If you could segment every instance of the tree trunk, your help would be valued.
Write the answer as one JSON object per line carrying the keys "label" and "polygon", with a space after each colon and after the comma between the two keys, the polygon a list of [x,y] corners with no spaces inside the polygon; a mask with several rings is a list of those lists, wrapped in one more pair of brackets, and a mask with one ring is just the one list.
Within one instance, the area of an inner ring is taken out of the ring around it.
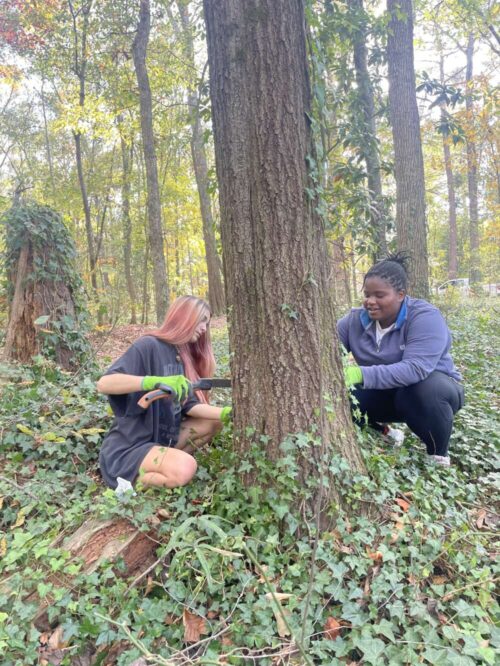
{"label": "tree trunk", "polygon": [[148,74],[146,66],[146,55],[150,30],[150,5],[149,0],[141,0],[138,26],[132,49],[133,58],[139,91],[142,140],[146,172],[148,220],[150,229],[149,238],[151,249],[155,295],[156,315],[158,325],[162,322],[168,307],[169,295],[167,276],[164,252],[164,237],[161,216],[161,208],[156,154],[153,130],[152,101]]}
{"label": "tree trunk", "polygon": [[[450,143],[449,137],[443,134],[443,149],[445,169],[447,182],[448,198],[449,222],[449,242],[448,265],[448,279],[454,279],[458,277],[457,227],[456,202],[451,156]],[[441,85],[444,85],[444,61],[441,55],[440,64]],[[444,124],[446,118],[445,105],[441,105],[441,117]]]}
{"label": "tree trunk", "polygon": [[131,264],[131,256],[132,252],[131,241],[131,235],[132,227],[130,215],[130,182],[132,166],[132,147],[129,148],[122,135],[121,140],[121,147],[123,171],[122,178],[122,201],[123,223],[123,245],[125,278],[131,306],[131,313],[130,324],[137,324],[136,311],[136,296],[135,287],[132,275]]}
{"label": "tree trunk", "polygon": [[[220,188],[221,228],[226,295],[231,314],[230,345],[233,352],[232,367],[235,445],[244,452],[253,440],[266,437],[266,453],[272,461],[280,457],[279,444],[290,434],[309,432],[316,426],[322,445],[308,450],[301,472],[304,483],[318,478],[319,459],[340,451],[353,469],[364,469],[355,438],[342,376],[330,279],[330,265],[322,222],[316,211],[318,200],[306,197],[305,188],[314,188],[307,171],[307,159],[313,159],[309,117],[311,103],[306,55],[304,1],[256,0],[242,3],[235,0],[204,0],[217,171]],[[320,515],[332,499],[340,500],[333,477],[328,485],[318,489],[309,507],[321,502]],[[335,418],[329,418],[325,401],[331,400]],[[249,484],[256,478],[255,473],[246,479]]]}
{"label": "tree trunk", "polygon": [[361,148],[367,171],[369,196],[371,208],[370,213],[373,238],[376,246],[375,253],[375,258],[379,258],[387,252],[385,229],[386,212],[383,199],[380,163],[376,131],[374,94],[367,63],[367,51],[366,42],[367,38],[366,21],[366,16],[363,5],[363,0],[349,0],[349,5],[356,13],[356,22],[357,28],[353,35],[353,47],[354,61],[359,102],[361,106],[363,117],[363,125],[362,130],[363,144]]}
{"label": "tree trunk", "polygon": [[467,147],[467,163],[468,185],[469,209],[469,231],[470,253],[470,282],[473,284],[481,281],[480,262],[479,223],[478,208],[477,152],[475,140],[474,121],[473,86],[473,66],[474,44],[474,36],[470,33],[466,53],[467,60],[466,71],[466,111],[468,128],[466,145]]}
{"label": "tree trunk", "polygon": [[387,0],[387,6],[390,18],[387,48],[389,87],[389,107],[394,146],[396,190],[396,225],[398,249],[408,252],[411,256],[410,291],[411,295],[422,298],[427,298],[429,293],[428,280],[428,260],[426,235],[424,170],[416,92],[413,49],[413,21],[411,0]]}
{"label": "tree trunk", "polygon": [[[95,250],[90,205],[88,198],[83,166],[82,143],[82,136],[80,131],[74,131],[73,135],[75,146],[75,154],[78,178],[84,212],[90,276],[94,299],[97,307],[98,324],[102,324],[102,314],[99,307],[99,301],[97,279],[97,254]],[[75,10],[71,1],[68,2],[73,21],[73,40],[74,44],[73,61],[73,71],[78,78],[79,92],[79,106],[83,109],[85,105],[86,91],[87,42],[90,12],[92,8],[93,0],[89,0],[82,4],[81,11],[83,22],[80,36],[78,32],[78,17],[80,12]]]}
{"label": "tree trunk", "polygon": [[[212,211],[210,196],[208,190],[208,168],[199,111],[199,101],[195,90],[191,90],[188,95],[188,102],[191,114],[191,151],[200,203],[208,278],[208,297],[213,314],[222,314],[225,310],[225,299],[221,263],[217,251],[215,235],[215,226]],[[177,2],[181,19],[186,47],[186,56],[190,64],[194,69],[195,63],[193,41],[189,18],[188,5]]]}
{"label": "tree trunk", "polygon": [[40,94],[40,98],[42,107],[42,111],[44,123],[44,132],[47,156],[47,160],[49,165],[49,169],[50,179],[52,194],[52,205],[55,205],[56,196],[54,174],[52,153],[48,129],[47,117],[46,112],[44,92],[42,83]]}

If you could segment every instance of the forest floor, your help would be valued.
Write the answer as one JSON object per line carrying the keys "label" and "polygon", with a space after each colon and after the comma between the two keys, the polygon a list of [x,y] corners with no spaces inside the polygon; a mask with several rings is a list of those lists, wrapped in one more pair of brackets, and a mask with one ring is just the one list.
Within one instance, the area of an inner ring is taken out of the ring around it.
{"label": "forest floor", "polygon": [[[103,329],[92,333],[90,337],[92,345],[99,363],[105,364],[114,360],[119,356],[124,353],[127,349],[138,337],[156,329],[157,327],[153,325],[135,324],[128,324]],[[218,317],[213,317],[211,321],[211,329],[215,331],[225,331],[226,325],[226,319],[223,315]]]}
{"label": "forest floor", "polygon": [[[349,516],[332,508],[332,528],[319,534],[303,522],[301,499],[307,490],[297,483],[297,470],[315,437],[311,434],[284,442],[282,460],[271,465],[265,455],[265,443],[240,457],[233,452],[231,430],[225,430],[216,444],[200,457],[197,478],[186,487],[173,490],[148,490],[120,498],[102,485],[97,464],[99,446],[111,420],[105,400],[95,392],[95,379],[144,329],[127,326],[93,336],[97,362],[93,368],[70,375],[39,357],[31,367],[0,363],[0,375],[5,378],[0,405],[0,650],[2,666],[112,666],[250,664],[259,666],[372,664],[377,665],[435,664],[439,666],[495,665],[500,647],[499,611],[494,592],[499,580],[498,549],[499,418],[498,395],[499,307],[495,299],[440,303],[454,337],[454,358],[465,376],[467,404],[457,417],[451,444],[452,468],[427,468],[423,448],[408,432],[402,448],[392,449],[373,431],[358,431],[369,475],[351,475],[343,461],[334,457],[328,464],[350,509]],[[227,333],[222,319],[212,330],[219,374],[228,375]],[[260,484],[247,489],[242,483],[243,472],[258,466]],[[87,544],[83,538],[104,525]],[[97,558],[106,545],[104,560]]]}

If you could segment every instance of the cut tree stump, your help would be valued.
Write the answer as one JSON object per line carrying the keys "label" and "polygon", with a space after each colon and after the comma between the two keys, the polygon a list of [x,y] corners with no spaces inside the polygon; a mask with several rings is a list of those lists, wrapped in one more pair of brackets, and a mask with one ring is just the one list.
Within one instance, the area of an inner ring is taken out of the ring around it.
{"label": "cut tree stump", "polygon": [[[137,579],[153,565],[156,560],[155,553],[158,543],[152,532],[146,533],[139,530],[127,520],[104,520],[90,519],[71,535],[66,537],[59,537],[53,542],[52,547],[71,552],[72,558],[83,559],[84,563],[83,573],[93,573],[104,562],[114,562],[121,558],[124,565],[123,569],[119,573],[120,577]],[[57,618],[53,618],[49,622],[48,611],[50,604],[50,598],[39,600],[37,593],[33,593],[25,600],[41,604],[32,622],[39,631],[48,631],[57,622]],[[70,587],[72,583],[72,576],[65,575],[64,571],[48,576],[48,582],[59,587]]]}

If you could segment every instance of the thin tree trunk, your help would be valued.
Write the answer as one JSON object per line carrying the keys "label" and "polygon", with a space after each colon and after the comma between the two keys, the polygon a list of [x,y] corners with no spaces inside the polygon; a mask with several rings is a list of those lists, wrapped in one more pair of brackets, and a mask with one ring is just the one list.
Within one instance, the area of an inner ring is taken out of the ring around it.
{"label": "thin tree trunk", "polygon": [[162,322],[168,307],[169,293],[164,252],[164,237],[161,216],[161,208],[156,154],[153,129],[152,106],[151,92],[146,64],[146,55],[150,30],[150,5],[149,0],[141,0],[138,26],[132,49],[133,58],[139,91],[141,126],[144,157],[146,171],[148,219],[150,232],[149,237],[153,267],[153,275],[155,294],[156,316],[158,324]]}
{"label": "thin tree trunk", "polygon": [[127,146],[123,136],[121,136],[121,147],[123,171],[122,176],[122,202],[123,224],[123,249],[125,278],[131,306],[131,311],[130,324],[137,324],[136,311],[136,298],[135,287],[132,275],[131,262],[132,247],[131,238],[132,225],[130,215],[130,183],[132,167],[133,148]]}
{"label": "thin tree trunk", "polygon": [[[93,297],[96,303],[98,324],[102,324],[102,315],[99,304],[97,277],[97,255],[95,251],[91,212],[83,166],[82,143],[82,136],[80,131],[74,131],[73,135],[75,146],[75,154],[78,178],[84,212],[85,226],[89,264],[90,277],[93,293]],[[93,0],[82,4],[81,11],[83,23],[80,36],[78,29],[78,21],[79,11],[75,11],[72,0],[68,0],[68,4],[72,18],[73,26],[73,71],[77,76],[79,84],[79,106],[83,109],[85,105],[86,91],[87,43],[90,13],[92,8]]]}
{"label": "thin tree trunk", "polygon": [[389,107],[394,146],[396,190],[396,225],[398,250],[406,251],[411,255],[410,292],[413,296],[427,298],[429,293],[427,239],[426,241],[425,193],[424,170],[416,92],[413,49],[413,21],[411,0],[388,0],[387,5],[390,18],[387,49],[389,84]]}
{"label": "thin tree trunk", "polygon": [[479,223],[478,206],[477,150],[474,135],[474,115],[473,92],[473,74],[474,36],[470,33],[466,53],[467,60],[466,69],[466,111],[468,124],[467,141],[466,139],[467,155],[468,193],[469,201],[469,232],[470,254],[470,281],[473,284],[481,281],[480,262]]}
{"label": "thin tree trunk", "polygon": [[[313,155],[308,117],[311,107],[306,51],[304,1],[255,0],[249,4],[232,0],[204,0],[217,171],[220,188],[221,228],[226,295],[231,314],[230,345],[234,353],[232,365],[235,443],[241,452],[262,435],[266,437],[266,454],[272,461],[282,456],[279,445],[287,435],[309,431],[316,426],[322,446],[308,448],[300,473],[305,484],[317,477],[320,458],[329,459],[336,450],[342,454],[353,469],[364,469],[355,437],[343,382],[329,272],[331,264],[327,254],[323,224],[317,213],[318,199],[309,200],[304,189],[314,187],[308,175],[306,157]],[[316,506],[317,514],[323,517],[330,500],[342,501],[333,477],[326,486],[317,490],[308,507]],[[332,401],[335,419],[328,418],[325,394]],[[256,478],[256,471],[246,478],[250,485]]]}
{"label": "thin tree trunk", "polygon": [[[443,149],[445,169],[447,182],[448,198],[449,224],[449,240],[448,263],[448,279],[455,279],[458,275],[457,228],[456,201],[450,146],[450,141],[449,137],[443,134]],[[440,62],[440,70],[441,84],[444,85],[444,59],[441,55]],[[445,105],[441,105],[441,118],[444,123],[446,120],[446,116]]]}
{"label": "thin tree trunk", "polygon": [[[207,162],[199,110],[199,100],[195,90],[191,90],[188,95],[188,100],[191,116],[191,151],[200,203],[208,278],[208,297],[213,314],[222,314],[225,310],[225,301],[221,262],[217,250],[215,234],[215,228],[210,197],[208,190],[209,183]],[[188,5],[177,1],[183,29],[186,48],[186,56],[191,65],[195,67],[194,49],[189,16]]]}
{"label": "thin tree trunk", "polygon": [[361,149],[366,164],[370,205],[370,214],[373,237],[376,246],[375,259],[387,253],[387,246],[385,230],[386,212],[383,199],[381,173],[375,117],[375,108],[373,88],[368,68],[366,40],[367,40],[366,17],[362,0],[349,0],[350,7],[356,12],[356,22],[357,28],[353,34],[353,48],[358,97],[362,110],[364,123],[362,128],[363,144]]}
{"label": "thin tree trunk", "polygon": [[52,194],[53,199],[52,204],[56,203],[55,202],[55,185],[53,165],[52,152],[50,143],[50,139],[48,131],[48,126],[46,112],[45,99],[44,95],[43,84],[40,93],[40,97],[42,105],[42,111],[44,122],[44,132],[47,156],[47,160],[49,165],[49,170]]}
{"label": "thin tree trunk", "polygon": [[145,325],[149,324],[148,323],[149,309],[149,259],[150,247],[147,229],[146,232],[146,242],[144,264],[145,269],[143,277],[142,298],[142,304],[141,323]]}

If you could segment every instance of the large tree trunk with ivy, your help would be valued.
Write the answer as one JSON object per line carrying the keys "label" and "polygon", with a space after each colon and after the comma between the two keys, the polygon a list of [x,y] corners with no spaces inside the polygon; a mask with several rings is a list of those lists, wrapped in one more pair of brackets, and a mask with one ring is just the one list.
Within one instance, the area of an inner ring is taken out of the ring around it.
{"label": "large tree trunk with ivy", "polygon": [[6,271],[9,286],[8,297],[9,315],[4,352],[6,357],[24,363],[30,363],[33,356],[41,352],[52,358],[65,369],[73,369],[81,363],[89,350],[86,343],[85,331],[81,329],[81,319],[82,305],[77,297],[82,285],[74,267],[76,254],[73,242],[59,215],[47,207],[30,204],[23,204],[12,208],[2,217],[5,228]]}
{"label": "large tree trunk with ivy", "polygon": [[152,104],[151,92],[146,63],[146,56],[150,30],[150,5],[149,0],[141,0],[139,18],[136,35],[132,47],[133,58],[139,91],[141,127],[147,186],[147,202],[149,229],[149,237],[152,259],[157,323],[161,323],[168,307],[169,293],[165,258],[164,253],[164,236],[162,224],[160,195],[156,154],[153,127]]}
{"label": "large tree trunk with ivy", "polygon": [[466,52],[467,61],[466,68],[466,93],[467,135],[466,143],[467,149],[467,167],[469,211],[470,279],[471,284],[481,282],[480,261],[479,224],[478,206],[477,149],[475,140],[473,90],[473,67],[474,45],[474,36],[470,34]]}
{"label": "large tree trunk with ivy", "polygon": [[424,171],[419,118],[416,96],[413,44],[413,10],[411,0],[387,0],[387,6],[390,18],[387,48],[389,86],[389,107],[394,146],[396,193],[396,227],[398,249],[411,253],[410,294],[416,297],[427,298],[429,293]]}
{"label": "large tree trunk with ivy", "polygon": [[382,191],[381,170],[376,130],[374,93],[367,62],[367,15],[364,9],[363,0],[349,0],[350,7],[355,13],[354,19],[356,27],[352,38],[355,69],[359,103],[362,114],[362,126],[361,130],[363,139],[362,154],[366,165],[368,186],[370,202],[370,215],[373,238],[376,248],[374,255],[378,258],[387,252],[386,231],[386,213]]}
{"label": "large tree trunk with ivy", "polygon": [[[208,297],[213,314],[222,314],[225,310],[225,299],[221,263],[218,255],[215,234],[215,224],[213,219],[211,202],[208,187],[209,183],[207,161],[200,115],[198,95],[195,90],[191,90],[188,95],[188,104],[190,108],[192,133],[191,138],[191,150],[200,204],[208,279]],[[184,34],[186,58],[194,69],[195,61],[192,28],[189,18],[188,5],[177,1]]]}
{"label": "large tree trunk with ivy", "polygon": [[[254,441],[264,442],[270,460],[280,457],[279,445],[288,435],[316,430],[321,445],[308,447],[301,471],[304,485],[318,478],[319,459],[330,460],[333,452],[340,452],[354,469],[364,469],[355,438],[342,374],[330,278],[330,265],[322,221],[317,213],[318,201],[308,169],[315,170],[309,121],[311,107],[306,50],[304,6],[302,0],[283,2],[264,0],[243,3],[232,0],[204,0],[217,170],[220,188],[221,228],[226,291],[230,313],[230,345],[234,354],[232,366],[235,442],[242,452]],[[319,490],[309,506],[318,503],[320,514],[338,495],[334,478]],[[252,484],[255,473],[247,479]]]}

